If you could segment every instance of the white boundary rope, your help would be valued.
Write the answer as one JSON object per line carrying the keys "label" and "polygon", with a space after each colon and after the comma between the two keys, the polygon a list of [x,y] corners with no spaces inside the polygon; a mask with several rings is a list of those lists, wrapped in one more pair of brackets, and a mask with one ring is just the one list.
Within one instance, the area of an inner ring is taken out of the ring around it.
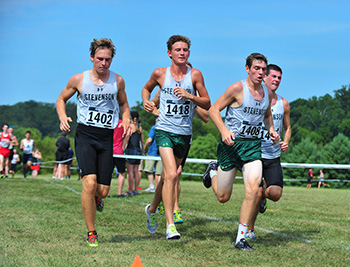
{"label": "white boundary rope", "polygon": [[[313,168],[332,169],[350,169],[350,164],[321,164],[301,163],[281,163],[281,166],[285,168]],[[160,157],[150,156],[146,156],[126,155],[118,155],[114,154],[113,156],[117,158],[143,159],[156,160],[158,161],[162,159]],[[187,158],[185,163],[195,163],[208,164],[212,161],[216,161],[216,159],[203,159]]]}

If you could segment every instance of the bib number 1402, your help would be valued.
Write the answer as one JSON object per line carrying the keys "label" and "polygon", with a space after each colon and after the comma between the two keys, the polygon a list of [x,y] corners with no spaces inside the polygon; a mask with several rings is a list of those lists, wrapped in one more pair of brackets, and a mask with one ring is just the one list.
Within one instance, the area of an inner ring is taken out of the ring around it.
{"label": "bib number 1402", "polygon": [[109,128],[112,127],[113,119],[113,112],[114,111],[110,110],[106,112],[95,110],[89,110],[87,119],[87,123],[92,125],[101,127],[105,127]]}

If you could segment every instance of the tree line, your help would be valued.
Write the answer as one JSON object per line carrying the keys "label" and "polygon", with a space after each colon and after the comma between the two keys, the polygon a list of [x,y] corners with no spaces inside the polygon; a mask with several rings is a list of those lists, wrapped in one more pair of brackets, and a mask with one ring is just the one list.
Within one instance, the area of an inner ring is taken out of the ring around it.
{"label": "tree line", "polygon": [[[281,162],[298,163],[348,164],[350,160],[350,108],[350,84],[334,91],[334,96],[327,94],[320,97],[313,97],[309,99],[300,99],[290,102],[291,111],[290,115],[292,130],[292,137],[289,151],[281,155]],[[26,130],[31,130],[33,138],[42,152],[45,161],[55,160],[56,140],[60,135],[59,122],[54,104],[38,102],[31,100],[13,105],[0,105],[0,124],[7,123],[14,126],[16,135],[19,140],[23,138]],[[189,158],[216,159],[217,144],[221,137],[219,132],[211,120],[206,124],[195,116],[193,123],[193,135],[191,148],[189,154]],[[141,125],[146,139],[149,130],[155,124],[155,116],[144,111],[142,103],[138,102],[131,109],[139,112]],[[74,138],[76,123],[76,103],[68,102],[66,108],[68,116],[72,116],[73,122],[71,126],[72,132],[69,137],[74,150]],[[325,170],[325,179],[350,179],[350,170]],[[286,178],[306,178],[306,170],[288,168],[283,171]],[[198,173],[203,173],[206,167],[202,164],[186,164],[183,172]]]}

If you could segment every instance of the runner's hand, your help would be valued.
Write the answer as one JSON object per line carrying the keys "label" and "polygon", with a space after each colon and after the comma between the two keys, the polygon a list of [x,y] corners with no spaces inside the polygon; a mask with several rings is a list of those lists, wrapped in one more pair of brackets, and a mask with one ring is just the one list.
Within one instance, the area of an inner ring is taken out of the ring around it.
{"label": "runner's hand", "polygon": [[155,103],[152,101],[147,100],[143,102],[144,108],[145,111],[151,113],[153,112],[155,107]]}
{"label": "runner's hand", "polygon": [[287,152],[289,148],[289,144],[286,142],[282,141],[278,144],[280,144],[281,149],[283,152]]}
{"label": "runner's hand", "polygon": [[190,95],[190,93],[188,93],[185,89],[180,87],[176,87],[175,89],[174,87],[174,93],[177,97],[181,98],[182,97],[188,99],[189,99]]}
{"label": "runner's hand", "polygon": [[233,133],[227,129],[225,129],[225,130],[222,134],[222,141],[227,145],[232,146],[234,143],[235,137],[234,133]]}
{"label": "runner's hand", "polygon": [[270,134],[271,140],[272,140],[274,144],[278,144],[280,140],[280,137],[278,133],[276,132],[271,132]]}
{"label": "runner's hand", "polygon": [[69,123],[73,122],[72,121],[71,117],[67,117],[63,118],[60,122],[60,130],[66,132],[70,132],[70,127]]}
{"label": "runner's hand", "polygon": [[125,121],[124,120],[119,124],[118,128],[123,127],[124,130],[123,133],[122,137],[125,138],[125,137],[129,137],[131,136],[131,132],[132,130],[130,125],[130,121],[129,120]]}

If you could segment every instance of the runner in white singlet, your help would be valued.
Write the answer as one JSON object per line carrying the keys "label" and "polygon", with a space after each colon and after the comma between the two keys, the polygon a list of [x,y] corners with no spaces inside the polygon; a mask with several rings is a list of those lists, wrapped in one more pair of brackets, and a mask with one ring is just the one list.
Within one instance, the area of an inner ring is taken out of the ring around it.
{"label": "runner in white singlet", "polygon": [[[151,93],[156,86],[161,87],[160,100],[159,120],[156,125],[155,135],[156,141],[163,164],[162,181],[158,183],[155,195],[151,204],[146,206],[145,210],[147,215],[147,227],[149,232],[153,234],[156,230],[155,212],[162,198],[164,204],[166,219],[166,239],[176,239],[181,238],[175,227],[173,215],[175,194],[176,194],[175,187],[177,184],[177,170],[188,148],[192,133],[192,122],[195,104],[207,110],[210,106],[210,101],[201,72],[197,69],[191,68],[186,65],[190,52],[190,40],[186,37],[179,35],[175,35],[170,37],[167,43],[168,47],[168,55],[172,61],[171,67],[161,68],[154,70],[149,80],[142,90],[142,96],[144,108],[147,112],[154,112],[155,107],[155,103],[150,100]],[[199,96],[195,95],[198,90]]]}
{"label": "runner in white singlet", "polygon": [[88,232],[87,244],[91,247],[98,247],[98,238],[95,226],[95,216],[96,210],[102,211],[103,207],[103,198],[107,197],[109,192],[113,169],[113,132],[118,122],[120,109],[123,122],[118,126],[124,129],[123,136],[130,134],[129,116],[130,112],[125,89],[125,83],[123,77],[109,70],[113,58],[115,54],[115,47],[112,41],[106,38],[98,39],[94,39],[90,47],[90,59],[93,64],[93,68],[82,73],[77,74],[70,78],[67,85],[63,90],[58,98],[56,105],[57,112],[60,120],[60,128],[62,131],[69,132],[70,128],[71,117],[68,117],[65,110],[66,103],[76,92],[78,97],[77,114],[77,119],[78,125],[76,130],[75,145],[77,159],[82,179],[83,188],[81,198],[83,213]]}
{"label": "runner in white singlet", "polygon": [[288,151],[291,136],[290,113],[290,109],[288,101],[282,97],[276,94],[276,92],[280,84],[282,77],[282,69],[278,66],[273,64],[269,64],[264,79],[264,83],[271,91],[273,96],[271,104],[271,109],[275,131],[281,136],[283,131],[284,138],[278,144],[274,144],[271,140],[267,130],[262,131],[262,149],[263,171],[264,184],[265,190],[263,188],[263,183],[261,183],[256,203],[256,208],[251,222],[246,235],[246,239],[255,241],[255,233],[254,228],[256,219],[259,212],[264,213],[267,207],[266,198],[276,202],[281,198],[283,189],[283,174],[280,159],[281,151],[285,152]]}
{"label": "runner in white singlet", "polygon": [[[221,133],[222,139],[219,143],[217,156],[218,162],[211,162],[208,167],[203,177],[204,184],[208,189],[211,185],[219,202],[224,203],[230,199],[237,170],[242,170],[245,189],[245,194],[240,213],[240,221],[234,247],[241,250],[254,250],[245,239],[245,234],[251,221],[255,208],[255,203],[259,187],[262,177],[261,146],[260,133],[262,129],[262,123],[264,122],[271,136],[276,144],[279,140],[279,135],[274,131],[270,105],[272,95],[271,91],[261,84],[265,75],[267,63],[267,59],[262,54],[254,53],[247,57],[246,63],[247,79],[231,84],[224,93],[212,106],[209,110],[209,114],[214,123]],[[227,107],[225,122],[223,121],[220,112]]]}

